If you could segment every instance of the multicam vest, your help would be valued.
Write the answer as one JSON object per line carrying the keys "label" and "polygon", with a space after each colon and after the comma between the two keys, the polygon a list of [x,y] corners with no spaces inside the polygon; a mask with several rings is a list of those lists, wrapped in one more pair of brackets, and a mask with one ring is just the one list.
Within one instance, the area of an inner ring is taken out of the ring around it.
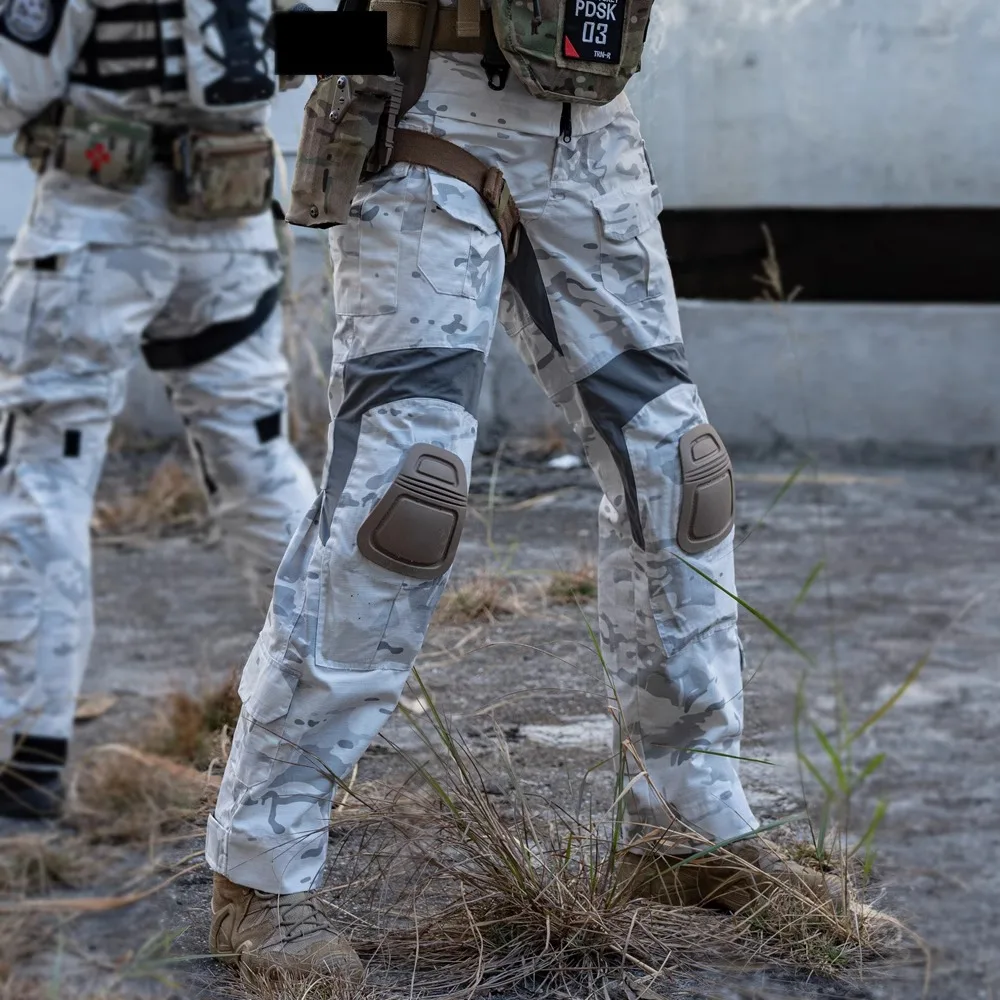
{"label": "multicam vest", "polygon": [[640,69],[641,55],[648,28],[653,0],[491,0],[493,26],[500,49],[516,75],[533,96],[547,100],[598,105],[605,104],[617,97],[628,81]]}

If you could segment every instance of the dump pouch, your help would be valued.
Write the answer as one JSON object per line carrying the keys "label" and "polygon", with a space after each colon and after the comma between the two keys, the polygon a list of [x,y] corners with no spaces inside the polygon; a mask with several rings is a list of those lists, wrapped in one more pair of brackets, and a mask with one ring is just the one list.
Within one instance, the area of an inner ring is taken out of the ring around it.
{"label": "dump pouch", "polygon": [[393,75],[326,76],[320,79],[306,103],[291,189],[291,205],[286,217],[289,224],[313,228],[326,228],[347,222],[353,199],[365,171],[375,172],[388,162],[403,88],[402,81]]}
{"label": "dump pouch", "polygon": [[170,211],[177,216],[194,220],[231,219],[258,215],[270,206],[273,196],[275,157],[273,138],[265,131],[237,134],[218,134],[186,132],[175,139],[173,147],[173,182],[170,203]]}
{"label": "dump pouch", "polygon": [[629,80],[639,69],[653,0],[491,0],[493,27],[501,51],[515,74],[532,95],[542,99],[594,105],[604,105],[619,95]]}

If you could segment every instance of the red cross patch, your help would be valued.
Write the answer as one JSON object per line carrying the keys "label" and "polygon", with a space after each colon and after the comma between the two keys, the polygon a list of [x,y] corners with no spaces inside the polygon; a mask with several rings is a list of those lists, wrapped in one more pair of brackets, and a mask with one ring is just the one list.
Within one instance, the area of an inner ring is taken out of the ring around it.
{"label": "red cross patch", "polygon": [[85,155],[95,172],[99,171],[102,167],[111,161],[111,155],[104,143],[98,142],[86,150]]}

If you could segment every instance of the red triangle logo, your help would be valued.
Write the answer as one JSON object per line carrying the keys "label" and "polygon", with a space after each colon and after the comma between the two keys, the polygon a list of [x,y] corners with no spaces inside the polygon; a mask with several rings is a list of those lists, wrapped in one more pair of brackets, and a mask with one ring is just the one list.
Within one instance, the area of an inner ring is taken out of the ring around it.
{"label": "red triangle logo", "polygon": [[579,54],[568,37],[564,37],[564,53],[566,58],[573,58],[577,59],[581,58]]}

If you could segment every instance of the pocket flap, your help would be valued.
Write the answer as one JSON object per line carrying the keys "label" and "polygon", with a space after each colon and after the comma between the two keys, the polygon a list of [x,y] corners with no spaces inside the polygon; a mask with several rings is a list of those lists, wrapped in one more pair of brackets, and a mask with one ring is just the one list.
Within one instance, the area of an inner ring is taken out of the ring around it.
{"label": "pocket flap", "polygon": [[492,234],[499,230],[481,195],[469,185],[450,176],[433,169],[427,170],[435,205],[455,220],[473,226],[486,234]]}
{"label": "pocket flap", "polygon": [[594,198],[594,206],[601,219],[603,232],[607,239],[617,242],[623,242],[637,237],[657,223],[659,213],[662,209],[662,200],[656,187],[646,184],[628,188],[620,188]]}

